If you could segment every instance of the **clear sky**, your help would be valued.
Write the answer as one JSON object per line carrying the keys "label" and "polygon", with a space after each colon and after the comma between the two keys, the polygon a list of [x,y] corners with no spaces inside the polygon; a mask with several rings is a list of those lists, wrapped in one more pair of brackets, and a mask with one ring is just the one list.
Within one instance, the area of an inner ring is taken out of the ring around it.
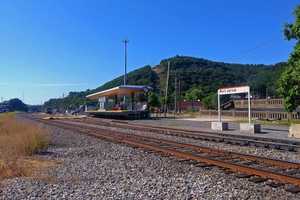
{"label": "clear sky", "polygon": [[60,97],[71,91],[78,91],[97,87],[123,73],[123,64],[124,60],[122,39],[126,38],[130,40],[128,50],[128,63],[129,71],[148,64],[155,65],[162,59],[177,55],[185,55],[199,57],[219,61],[241,63],[261,63],[270,64],[286,60],[294,44],[285,40],[282,33],[284,23],[293,21],[292,13],[299,0],[270,0],[266,1],[256,0],[247,1],[235,0],[110,0],[0,0],[0,7],[0,98],[8,99],[13,97],[24,98],[25,102],[31,104],[39,104],[50,98]]}

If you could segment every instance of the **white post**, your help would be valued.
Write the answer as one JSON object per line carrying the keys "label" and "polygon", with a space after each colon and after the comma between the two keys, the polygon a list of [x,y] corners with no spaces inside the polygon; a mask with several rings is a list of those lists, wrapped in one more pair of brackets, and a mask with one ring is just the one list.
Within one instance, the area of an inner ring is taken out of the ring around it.
{"label": "white post", "polygon": [[164,101],[165,106],[164,104],[165,108],[164,112],[165,114],[165,118],[167,115],[167,105],[168,91],[169,77],[170,73],[169,75],[170,71],[170,61],[168,61],[167,74],[166,86],[165,91],[165,103]]}
{"label": "white post", "polygon": [[220,103],[220,98],[219,89],[218,91],[218,119],[220,123],[221,121],[221,116]]}
{"label": "white post", "polygon": [[250,93],[250,89],[249,87],[248,96],[248,112],[249,122],[249,126],[251,123],[251,102]]}
{"label": "white post", "polygon": [[101,98],[98,98],[99,107],[98,110],[101,110]]}

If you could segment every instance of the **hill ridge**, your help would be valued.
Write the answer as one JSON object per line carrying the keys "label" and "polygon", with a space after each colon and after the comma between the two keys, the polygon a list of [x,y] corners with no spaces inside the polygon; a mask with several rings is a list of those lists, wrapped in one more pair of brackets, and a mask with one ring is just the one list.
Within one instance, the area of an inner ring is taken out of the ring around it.
{"label": "hill ridge", "polygon": [[[170,96],[172,96],[174,92],[174,83],[175,71],[178,80],[181,82],[181,90],[182,94],[192,87],[200,87],[205,93],[209,94],[214,92],[222,85],[249,84],[257,94],[263,95],[263,90],[268,90],[268,94],[272,96],[277,95],[276,90],[276,81],[284,67],[284,63],[278,63],[273,65],[257,64],[246,64],[228,63],[216,61],[212,61],[207,59],[188,56],[178,56],[162,59],[159,64],[154,66],[146,65],[128,73],[128,84],[135,85],[149,85],[154,88],[155,92],[160,95],[164,94],[167,67],[167,63],[169,60],[171,69],[169,87],[170,91]],[[71,108],[75,108],[82,104],[89,103],[85,98],[86,95],[121,85],[123,84],[123,74],[109,81],[94,89],[90,89],[80,92],[70,92],[67,97],[58,99],[51,99],[44,104],[44,107],[49,108],[58,108],[62,109]]]}

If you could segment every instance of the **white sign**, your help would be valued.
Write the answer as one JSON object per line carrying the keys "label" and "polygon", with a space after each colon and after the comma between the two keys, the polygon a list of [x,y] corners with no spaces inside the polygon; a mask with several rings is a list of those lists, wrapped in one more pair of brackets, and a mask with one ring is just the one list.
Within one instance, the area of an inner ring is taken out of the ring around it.
{"label": "white sign", "polygon": [[218,116],[220,123],[221,121],[221,108],[220,99],[220,95],[234,94],[241,93],[248,93],[248,111],[249,125],[251,122],[251,111],[250,88],[249,86],[237,86],[239,87],[222,88],[218,89]]}
{"label": "white sign", "polygon": [[225,88],[221,88],[218,90],[218,94],[221,95],[233,94],[242,93],[249,93],[250,91],[250,90],[249,86],[241,86],[237,87]]}

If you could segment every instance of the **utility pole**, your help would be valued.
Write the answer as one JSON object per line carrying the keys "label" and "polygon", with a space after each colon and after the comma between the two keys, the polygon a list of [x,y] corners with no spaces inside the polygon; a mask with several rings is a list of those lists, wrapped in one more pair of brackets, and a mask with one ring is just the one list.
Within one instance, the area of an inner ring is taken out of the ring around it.
{"label": "utility pole", "polygon": [[169,76],[170,68],[170,61],[168,61],[167,74],[166,84],[165,93],[165,118],[167,115],[167,105],[168,91]]}
{"label": "utility pole", "polygon": [[124,46],[125,56],[124,71],[124,85],[128,84],[127,83],[127,45],[129,41],[130,40],[125,39],[124,41],[123,39]]}
{"label": "utility pole", "polygon": [[181,112],[181,106],[182,102],[181,93],[181,87],[180,74],[179,76],[178,84],[178,88],[179,102],[180,102],[179,105],[178,110],[180,114]]}
{"label": "utility pole", "polygon": [[174,116],[176,116],[177,110],[177,75],[175,70],[175,78],[174,79],[175,83],[174,88],[175,86],[174,102]]}

